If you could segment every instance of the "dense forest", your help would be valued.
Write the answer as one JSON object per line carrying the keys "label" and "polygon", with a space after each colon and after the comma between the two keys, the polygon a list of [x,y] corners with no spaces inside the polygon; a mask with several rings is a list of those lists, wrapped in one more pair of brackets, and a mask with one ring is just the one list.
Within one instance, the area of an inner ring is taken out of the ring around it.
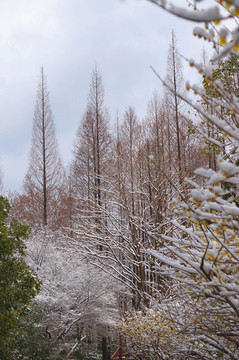
{"label": "dense forest", "polygon": [[[239,359],[238,325],[239,307],[239,191],[238,132],[239,110],[238,92],[239,84],[239,33],[237,25],[239,12],[238,1],[215,1],[212,7],[201,10],[197,8],[197,1],[186,11],[159,0],[148,0],[156,6],[154,11],[167,11],[186,20],[195,21],[194,35],[211,43],[215,50],[211,60],[185,60],[200,76],[200,81],[194,86],[183,78],[182,56],[178,53],[176,36],[173,30],[167,57],[167,71],[164,79],[153,69],[163,88],[163,93],[154,92],[148,103],[147,113],[141,120],[132,106],[125,109],[123,118],[117,117],[114,127],[105,103],[103,76],[97,65],[92,69],[87,105],[75,135],[72,162],[64,169],[57,140],[46,75],[41,67],[33,117],[32,138],[28,168],[21,193],[10,193],[0,199],[0,359],[83,359],[87,360],[134,359],[144,360],[161,359]],[[235,21],[234,30],[229,30],[224,24],[229,18],[231,28]]]}

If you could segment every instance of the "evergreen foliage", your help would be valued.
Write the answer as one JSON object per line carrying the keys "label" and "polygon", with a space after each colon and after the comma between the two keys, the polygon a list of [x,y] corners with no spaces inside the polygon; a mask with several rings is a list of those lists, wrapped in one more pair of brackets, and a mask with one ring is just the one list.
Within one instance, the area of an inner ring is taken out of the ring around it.
{"label": "evergreen foliage", "polygon": [[24,259],[25,251],[25,246],[23,240],[28,237],[30,230],[27,226],[21,225],[17,220],[13,219],[10,224],[7,223],[8,215],[10,208],[9,202],[2,195],[0,198],[0,359],[5,360],[15,359],[14,353],[15,345],[15,341],[20,335],[22,331],[21,321],[26,314],[31,301],[40,289],[40,283],[26,263]]}

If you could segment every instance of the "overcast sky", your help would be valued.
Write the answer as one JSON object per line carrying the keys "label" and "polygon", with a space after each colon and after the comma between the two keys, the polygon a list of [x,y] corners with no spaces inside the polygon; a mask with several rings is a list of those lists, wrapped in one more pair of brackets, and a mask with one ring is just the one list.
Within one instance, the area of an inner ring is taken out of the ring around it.
{"label": "overcast sky", "polygon": [[[190,58],[199,58],[203,44],[192,36],[192,30],[195,25],[173,17],[145,0],[0,0],[0,166],[3,173],[4,190],[20,191],[28,163],[36,91],[39,78],[40,67],[43,66],[47,76],[51,105],[55,120],[58,141],[65,165],[71,160],[72,146],[76,130],[79,124],[86,105],[92,69],[96,62],[102,74],[105,91],[105,104],[109,109],[113,123],[117,109],[121,118],[128,105],[134,106],[140,119],[145,115],[148,102],[155,88],[161,90],[161,84],[149,68],[150,64],[163,76],[165,75],[167,55],[172,29],[176,32],[179,52]],[[187,65],[184,65],[185,79],[192,76]],[[178,0],[177,3],[186,4],[185,0]]]}

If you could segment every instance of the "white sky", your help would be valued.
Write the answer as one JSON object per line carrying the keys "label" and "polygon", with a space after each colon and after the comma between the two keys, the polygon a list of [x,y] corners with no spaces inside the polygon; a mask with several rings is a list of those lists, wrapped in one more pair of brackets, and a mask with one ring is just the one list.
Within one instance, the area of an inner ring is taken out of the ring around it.
{"label": "white sky", "polygon": [[[41,65],[43,66],[48,79],[51,105],[55,120],[60,149],[65,165],[69,162],[72,156],[72,146],[76,130],[79,124],[86,105],[92,69],[96,62],[102,74],[105,91],[105,105],[109,108],[113,123],[117,109],[121,118],[128,105],[134,106],[140,119],[145,115],[148,102],[154,89],[160,90],[161,84],[149,68],[151,64],[163,77],[165,73],[168,48],[173,27],[176,34],[179,52],[187,57],[199,59],[203,43],[193,37],[192,30],[195,25],[173,17],[145,0],[0,0],[0,157],[0,166],[3,173],[4,190],[20,190],[27,169],[36,92]],[[193,76],[185,63],[185,80]],[[185,4],[185,0],[177,0],[177,4]]]}

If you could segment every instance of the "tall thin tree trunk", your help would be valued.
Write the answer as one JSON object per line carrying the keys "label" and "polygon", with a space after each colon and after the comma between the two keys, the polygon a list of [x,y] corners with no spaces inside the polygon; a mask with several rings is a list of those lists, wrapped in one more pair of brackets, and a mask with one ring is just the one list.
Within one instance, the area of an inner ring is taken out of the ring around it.
{"label": "tall thin tree trunk", "polygon": [[107,343],[107,339],[108,338],[104,337],[102,339],[102,360],[108,360],[108,352]]}
{"label": "tall thin tree trunk", "polygon": [[41,70],[41,75],[42,95],[42,121],[42,146],[43,166],[43,225],[46,226],[47,224],[47,192],[46,173],[46,153],[45,134],[45,105],[44,86],[44,80],[43,67]]}
{"label": "tall thin tree trunk", "polygon": [[173,66],[173,77],[174,93],[174,97],[175,115],[176,127],[177,141],[177,145],[178,161],[179,181],[181,185],[182,183],[182,166],[181,153],[180,134],[179,118],[178,101],[177,91],[178,85],[177,87],[176,71],[175,52],[175,48],[172,54]]}

